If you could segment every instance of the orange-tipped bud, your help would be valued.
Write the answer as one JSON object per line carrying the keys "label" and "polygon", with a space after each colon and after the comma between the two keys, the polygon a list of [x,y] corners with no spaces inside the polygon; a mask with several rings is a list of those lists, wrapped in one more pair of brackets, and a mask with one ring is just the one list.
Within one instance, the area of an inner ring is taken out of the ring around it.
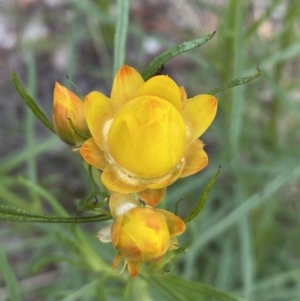
{"label": "orange-tipped bud", "polygon": [[74,146],[78,146],[82,144],[90,135],[86,121],[85,116],[84,109],[84,105],[83,101],[72,92],[63,86],[56,82],[54,90],[53,113],[53,119],[54,125],[56,132],[60,139],[66,143]]}
{"label": "orange-tipped bud", "polygon": [[148,262],[155,261],[163,257],[168,250],[173,250],[178,248],[179,244],[176,237],[184,232],[186,228],[185,224],[179,217],[172,213],[165,210],[148,207],[142,207],[135,198],[129,195],[125,195],[114,193],[110,199],[110,208],[112,215],[115,220],[111,227],[107,226],[100,230],[98,234],[99,239],[103,242],[111,242],[118,252],[113,263],[113,268],[117,267],[123,257],[125,259],[131,277],[135,277],[139,270],[142,262]]}
{"label": "orange-tipped bud", "polygon": [[138,262],[147,262],[156,260],[162,257],[168,250],[170,243],[170,235],[167,223],[164,218],[156,209],[143,207],[138,207],[133,209],[132,209],[125,214],[117,218],[112,227],[111,236],[112,234],[112,243],[122,256],[131,261]]}

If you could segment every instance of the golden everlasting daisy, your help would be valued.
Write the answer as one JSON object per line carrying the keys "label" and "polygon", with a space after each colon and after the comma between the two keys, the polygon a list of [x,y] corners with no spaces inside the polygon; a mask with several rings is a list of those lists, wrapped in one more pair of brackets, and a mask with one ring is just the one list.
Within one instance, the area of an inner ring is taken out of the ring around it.
{"label": "golden everlasting daisy", "polygon": [[184,232],[186,228],[185,223],[177,216],[172,213],[165,210],[148,207],[142,207],[137,199],[129,195],[123,195],[115,192],[110,198],[109,204],[111,213],[114,219],[114,223],[101,229],[98,234],[99,239],[103,242],[111,242],[118,251],[113,263],[113,270],[118,266],[122,258],[125,258],[125,263],[128,267],[129,273],[131,277],[135,277],[139,270],[142,262],[152,262],[158,260],[163,257],[168,250],[172,250],[178,248],[179,244],[176,237]]}
{"label": "golden everlasting daisy", "polygon": [[91,165],[103,171],[101,178],[104,185],[111,191],[125,194],[135,193],[150,206],[154,206],[160,202],[165,195],[166,187],[181,177],[186,177],[203,169],[208,163],[208,157],[203,149],[204,143],[197,138],[203,134],[212,122],[216,114],[217,106],[217,100],[214,96],[205,94],[188,99],[184,87],[179,87],[170,77],[162,75],[152,77],[145,82],[139,73],[131,67],[125,65],[116,74],[113,85],[110,99],[100,92],[92,92],[86,96],[84,106],[88,127],[93,136],[82,145],[80,152],[84,159]]}

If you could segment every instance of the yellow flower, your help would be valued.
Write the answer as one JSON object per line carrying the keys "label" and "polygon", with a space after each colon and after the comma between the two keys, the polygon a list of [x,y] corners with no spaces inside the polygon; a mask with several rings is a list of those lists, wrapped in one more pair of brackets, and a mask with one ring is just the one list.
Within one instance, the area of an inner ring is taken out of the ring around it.
{"label": "yellow flower", "polygon": [[104,185],[111,191],[125,194],[135,193],[150,206],[154,206],[160,202],[164,196],[166,187],[181,177],[185,177],[195,173],[204,168],[208,163],[208,157],[203,149],[204,143],[197,138],[204,133],[214,119],[217,108],[217,100],[214,96],[205,94],[188,99],[183,87],[179,87],[170,77],[162,75],[155,76],[145,82],[136,70],[125,65],[118,72],[114,80],[110,99],[98,92],[92,92],[86,96],[84,106],[87,121],[92,137],[82,145],[80,152],[84,159],[91,165],[103,171],[101,178]]}
{"label": "yellow flower", "polygon": [[[63,86],[56,82],[54,90],[53,113],[53,117],[54,127],[56,132],[60,139],[66,143],[74,146],[78,146],[82,144],[86,139],[83,138],[84,137],[90,137],[90,135],[86,121],[85,116],[84,109],[84,105],[83,101],[72,92]],[[70,124],[70,119],[73,124],[77,132],[74,131]],[[79,137],[78,133],[83,136],[83,137]]]}
{"label": "yellow flower", "polygon": [[117,267],[123,257],[124,257],[131,277],[135,277],[139,270],[142,262],[150,262],[155,261],[164,256],[167,251],[178,248],[179,244],[176,237],[184,232],[186,227],[184,222],[177,216],[172,213],[165,210],[148,207],[142,207],[137,199],[129,195],[125,195],[114,193],[111,197],[109,203],[111,212],[114,219],[114,223],[101,229],[98,234],[99,239],[103,242],[111,242],[118,252],[113,262],[113,270]]}

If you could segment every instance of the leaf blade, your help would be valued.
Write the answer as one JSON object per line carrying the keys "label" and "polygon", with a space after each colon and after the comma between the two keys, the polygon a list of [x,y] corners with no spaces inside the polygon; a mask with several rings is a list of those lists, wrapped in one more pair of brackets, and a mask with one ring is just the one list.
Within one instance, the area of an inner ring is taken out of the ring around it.
{"label": "leaf blade", "polygon": [[242,85],[251,81],[257,78],[261,75],[261,73],[260,69],[257,69],[257,73],[251,76],[239,78],[233,80],[227,83],[225,83],[218,87],[206,93],[209,94],[214,95],[224,90],[226,90],[239,85]]}
{"label": "leaf blade", "polygon": [[213,38],[216,33],[217,32],[213,32],[213,33],[198,39],[193,40],[184,42],[169,49],[157,56],[150,62],[148,66],[141,74],[145,81],[149,79],[159,68],[172,58],[180,54],[193,49],[201,46],[207,42],[212,38]]}
{"label": "leaf blade", "polygon": [[31,110],[34,114],[48,129],[54,133],[56,133],[54,127],[43,112],[42,111],[34,100],[26,91],[20,82],[15,71],[12,74],[12,78],[14,85],[18,92],[21,97],[25,103]]}
{"label": "leaf blade", "polygon": [[[183,279],[177,276],[171,274],[164,276],[152,276],[147,279],[151,284],[155,285],[158,290],[162,293],[164,289],[172,295],[173,299],[168,299],[169,300],[195,300],[195,296],[199,301],[199,297],[203,297],[203,300],[207,300],[207,297],[213,297],[220,301],[247,301],[242,298],[228,293],[205,284]],[[178,299],[174,299],[175,297]]]}
{"label": "leaf blade", "polygon": [[202,194],[196,207],[188,216],[184,218],[184,222],[186,223],[190,221],[196,217],[201,211],[205,203],[207,196],[209,192],[213,186],[220,173],[221,169],[221,167],[219,167],[217,171],[213,176],[209,182],[206,186]]}
{"label": "leaf blade", "polygon": [[21,301],[21,293],[14,273],[10,266],[10,265],[6,257],[4,249],[3,249],[0,244],[0,270],[2,273],[4,280],[6,283],[8,291],[10,298],[8,299],[16,301]]}

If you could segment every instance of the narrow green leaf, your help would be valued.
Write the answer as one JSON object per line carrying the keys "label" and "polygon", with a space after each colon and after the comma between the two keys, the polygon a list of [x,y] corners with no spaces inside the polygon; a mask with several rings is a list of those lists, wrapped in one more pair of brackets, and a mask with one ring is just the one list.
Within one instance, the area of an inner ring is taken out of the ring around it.
{"label": "narrow green leaf", "polygon": [[66,211],[58,200],[47,190],[40,185],[26,179],[21,176],[16,177],[8,178],[7,178],[10,183],[9,187],[15,187],[13,186],[19,185],[28,189],[28,191],[31,191],[42,197],[51,207],[54,210],[55,214],[62,215],[67,215],[67,211]]}
{"label": "narrow green leaf", "polygon": [[131,293],[133,285],[133,281],[134,281],[133,279],[129,279],[127,282],[125,287],[123,291],[122,297],[122,301],[127,301],[131,300]]}
{"label": "narrow green leaf", "polygon": [[277,97],[281,99],[281,102],[291,114],[292,115],[294,115],[295,119],[298,124],[299,127],[300,123],[300,115],[299,104],[292,98],[291,93],[287,92],[278,82],[268,74],[267,73],[263,73],[263,77],[265,77],[273,90]]}
{"label": "narrow green leaf", "polygon": [[55,133],[54,127],[53,126],[46,116],[42,111],[34,100],[26,91],[20,82],[15,71],[12,74],[12,79],[15,86],[19,94],[26,104],[32,111],[36,116],[48,129],[54,133]]}
{"label": "narrow green leaf", "polygon": [[219,167],[217,171],[206,186],[202,194],[196,207],[184,220],[185,224],[186,223],[190,221],[196,217],[201,211],[205,203],[207,196],[209,192],[213,186],[220,173],[221,167]]}
{"label": "narrow green leaf", "polygon": [[73,253],[77,255],[75,258],[80,260],[81,250],[81,245],[80,243],[79,245],[77,240],[74,240],[74,237],[70,237],[69,232],[67,235],[63,233],[59,232],[57,232],[55,237],[56,237],[59,242],[65,244]]}
{"label": "narrow green leaf", "polygon": [[10,266],[8,262],[4,251],[0,244],[0,271],[3,277],[7,287],[9,296],[10,296],[9,300],[20,301],[21,301],[21,295],[18,284],[13,271]]}
{"label": "narrow green leaf", "polygon": [[198,39],[193,40],[184,42],[172,48],[171,48],[164,52],[154,58],[142,73],[142,78],[143,76],[144,80],[148,80],[160,67],[172,58],[180,54],[190,50],[201,46],[210,40],[216,33],[217,32],[213,32],[213,33]]}
{"label": "narrow green leaf", "polygon": [[285,0],[272,0],[274,1],[270,2],[270,6],[267,6],[262,14],[254,23],[249,29],[245,37],[245,39],[248,39],[258,32],[259,27],[267,20],[278,7],[278,5],[282,3]]}
{"label": "narrow green leaf", "polygon": [[98,2],[107,2],[105,1],[90,1],[74,0],[70,2],[70,7],[76,10],[73,10],[81,13],[80,14],[88,18],[92,18],[92,17],[100,20],[102,25],[103,24],[114,24],[115,22],[115,17],[110,14],[109,14],[99,6]]}
{"label": "narrow green leaf", "polygon": [[91,282],[81,287],[69,294],[68,295],[66,298],[60,300],[63,301],[71,301],[82,300],[86,300],[87,297],[95,294],[92,294],[96,288],[98,284],[99,285],[99,279],[96,279]]}
{"label": "narrow green leaf", "polygon": [[66,76],[67,80],[69,81],[72,86],[76,89],[77,94],[81,100],[84,100],[84,97],[81,92],[79,88],[71,78],[67,75]]}
{"label": "narrow green leaf", "polygon": [[265,69],[269,69],[273,67],[277,64],[281,62],[286,62],[295,58],[299,57],[300,53],[300,43],[298,39],[297,40],[296,38],[295,43],[291,44],[280,50],[275,52],[274,51],[272,55],[268,55],[265,60],[261,62],[262,69],[267,70]]}
{"label": "narrow green leaf", "polygon": [[270,181],[264,185],[264,188],[260,191],[256,192],[237,207],[229,214],[222,218],[212,225],[197,238],[189,248],[189,252],[190,256],[186,258],[185,275],[195,266],[195,254],[199,254],[199,249],[204,247],[203,246],[207,243],[211,241],[232,226],[238,221],[249,213],[256,208],[273,199],[275,199],[270,197],[276,192],[284,185],[289,182],[300,177],[300,166],[298,161],[296,161],[292,164],[289,164],[281,168],[284,171],[280,173]]}
{"label": "narrow green leaf", "polygon": [[182,294],[182,290],[179,291],[175,289],[166,283],[164,278],[156,277],[143,277],[152,287],[157,289],[157,290],[161,295],[162,296],[166,298],[163,300],[169,300],[184,301],[186,300],[184,296]]}
{"label": "narrow green leaf", "polygon": [[239,78],[235,79],[228,83],[226,83],[208,92],[208,94],[214,95],[224,90],[230,89],[230,88],[247,83],[257,78],[261,75],[261,71],[257,68],[257,73],[251,76],[247,77]]}
{"label": "narrow green leaf", "polygon": [[37,273],[43,268],[48,265],[52,263],[54,263],[56,264],[60,262],[66,262],[73,265],[76,265],[77,262],[73,259],[70,258],[70,256],[46,256],[41,258],[36,261],[31,269],[32,273],[36,274]]}
{"label": "narrow green leaf", "polygon": [[13,207],[0,205],[0,221],[7,222],[33,223],[78,223],[95,222],[112,219],[110,217],[104,214],[100,214],[92,216],[84,217],[67,217],[47,215],[38,214],[30,213],[30,212]]}
{"label": "narrow green leaf", "polygon": [[48,150],[52,147],[59,141],[57,136],[50,135],[52,136],[42,140],[36,141],[36,144],[34,148],[30,148],[26,147],[16,152],[12,152],[12,153],[6,156],[1,158],[0,163],[1,168],[0,173],[1,174],[7,173],[14,168],[30,159]]}
{"label": "narrow green leaf", "polygon": [[124,63],[125,62],[126,42],[128,27],[129,4],[129,0],[118,0],[117,3],[117,19],[115,35],[114,42],[114,64],[113,73],[114,71],[113,77],[116,73]]}
{"label": "narrow green leaf", "polygon": [[200,299],[202,296],[205,301],[208,297],[212,297],[219,301],[246,301],[245,299],[235,296],[207,285],[200,283],[192,281],[185,280],[181,278],[174,275],[166,275],[168,276],[163,276],[149,277],[149,280],[159,288],[158,283],[164,289],[168,289],[168,291],[172,291],[175,295],[180,296],[179,299],[171,299],[174,300],[196,300],[190,298],[198,296]]}
{"label": "narrow green leaf", "polygon": [[274,291],[274,289],[286,285],[286,283],[291,283],[295,281],[299,278],[300,272],[300,267],[297,267],[290,270],[278,273],[269,277],[258,280],[253,288],[253,291],[255,291],[256,295],[266,292]]}

